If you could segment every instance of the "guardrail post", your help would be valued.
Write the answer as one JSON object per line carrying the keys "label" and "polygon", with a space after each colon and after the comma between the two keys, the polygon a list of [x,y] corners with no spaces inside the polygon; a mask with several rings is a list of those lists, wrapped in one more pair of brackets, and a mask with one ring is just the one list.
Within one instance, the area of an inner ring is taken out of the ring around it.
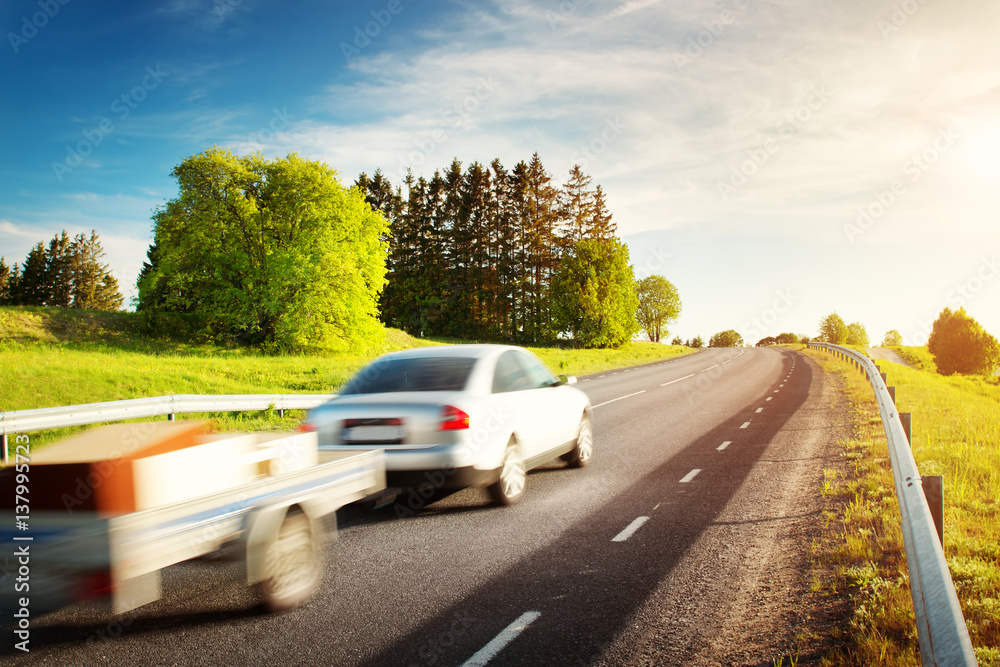
{"label": "guardrail post", "polygon": [[889,394],[890,398],[894,406],[895,404],[896,406],[896,390],[895,386],[889,386],[887,387]]}
{"label": "guardrail post", "polygon": [[881,373],[879,374],[884,384],[885,383],[887,382],[887,374],[883,372],[879,372]]}
{"label": "guardrail post", "polygon": [[898,416],[905,433],[907,441],[912,449],[911,424],[911,413],[899,413]]}
{"label": "guardrail post", "polygon": [[944,508],[943,497],[943,476],[938,475],[936,476],[921,476],[923,491],[929,507],[940,542],[943,548],[943,512]]}
{"label": "guardrail post", "polygon": [[0,447],[2,447],[2,463],[4,467],[9,466],[8,438],[6,433],[0,435]]}
{"label": "guardrail post", "polygon": [[167,416],[167,420],[170,421],[174,421],[175,417],[174,413],[168,413]]}

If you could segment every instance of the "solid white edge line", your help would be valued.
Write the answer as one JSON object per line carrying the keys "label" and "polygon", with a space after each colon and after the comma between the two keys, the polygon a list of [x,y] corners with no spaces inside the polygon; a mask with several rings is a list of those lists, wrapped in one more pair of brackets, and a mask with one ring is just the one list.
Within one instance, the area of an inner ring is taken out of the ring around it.
{"label": "solid white edge line", "polygon": [[689,378],[694,376],[696,374],[691,374],[678,379],[660,384],[661,387],[669,385]]}
{"label": "solid white edge line", "polygon": [[524,630],[542,614],[537,611],[530,611],[524,613],[504,629],[493,639],[468,660],[462,664],[462,667],[483,667]]}
{"label": "solid white edge line", "polygon": [[721,364],[716,364],[700,371],[698,372],[707,372],[707,371],[719,366]]}
{"label": "solid white edge line", "polygon": [[726,449],[733,442],[729,441],[724,441],[717,449],[718,451],[722,451]]}
{"label": "solid white edge line", "polygon": [[621,542],[625,541],[635,533],[649,518],[648,516],[640,516],[631,523],[610,541],[615,542]]}
{"label": "solid white edge line", "polygon": [[647,390],[643,390],[630,394],[618,397],[592,406],[592,409],[598,407],[620,400],[637,395],[644,393]]}
{"label": "solid white edge line", "polygon": [[694,469],[685,476],[685,477],[681,479],[679,483],[688,483],[692,481],[701,471],[701,469]]}

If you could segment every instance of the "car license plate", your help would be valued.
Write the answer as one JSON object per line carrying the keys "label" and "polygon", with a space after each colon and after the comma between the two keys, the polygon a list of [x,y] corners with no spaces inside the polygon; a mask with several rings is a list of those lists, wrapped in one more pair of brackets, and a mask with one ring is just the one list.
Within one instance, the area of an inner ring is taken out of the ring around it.
{"label": "car license plate", "polygon": [[342,438],[344,442],[370,442],[374,443],[381,442],[397,442],[403,440],[403,427],[398,425],[366,425],[348,428],[344,430]]}

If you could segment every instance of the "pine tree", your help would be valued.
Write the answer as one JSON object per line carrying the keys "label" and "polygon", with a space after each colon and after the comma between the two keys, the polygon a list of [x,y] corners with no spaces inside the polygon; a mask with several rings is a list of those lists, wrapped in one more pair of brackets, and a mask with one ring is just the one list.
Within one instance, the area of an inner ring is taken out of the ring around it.
{"label": "pine tree", "polygon": [[581,168],[577,163],[570,171],[570,178],[564,186],[561,196],[561,207],[559,212],[563,222],[562,237],[564,241],[562,245],[566,248],[571,247],[579,241],[590,236],[589,231],[592,223],[593,209],[592,192],[588,189],[593,179],[582,172]]}
{"label": "pine tree", "polygon": [[111,275],[106,264],[100,262],[105,254],[95,230],[89,238],[82,234],[77,235],[72,242],[72,253],[75,259],[75,267],[72,291],[72,306],[75,308],[97,310],[120,310],[123,298],[118,288],[117,280]]}
{"label": "pine tree", "polygon": [[61,234],[54,237],[49,243],[46,255],[46,276],[48,285],[49,297],[48,306],[69,307],[72,301],[77,259],[73,251],[72,241],[64,229]]}
{"label": "pine tree", "polygon": [[30,251],[22,266],[20,278],[18,282],[17,301],[19,305],[43,306],[48,304],[51,294],[48,281],[46,253],[44,245],[40,241]]}

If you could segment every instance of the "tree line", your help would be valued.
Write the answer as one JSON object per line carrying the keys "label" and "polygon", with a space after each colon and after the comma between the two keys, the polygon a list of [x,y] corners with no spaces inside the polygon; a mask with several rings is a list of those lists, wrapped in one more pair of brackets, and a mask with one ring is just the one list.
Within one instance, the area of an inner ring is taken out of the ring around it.
{"label": "tree line", "polygon": [[371,177],[363,173],[355,181],[371,205],[386,217],[390,225],[387,283],[379,301],[383,322],[417,336],[434,336],[544,344],[566,336],[586,346],[621,345],[638,332],[636,286],[626,246],[620,241],[602,189],[576,165],[564,183],[556,183],[536,152],[529,161],[519,161],[510,171],[496,158],[487,166],[475,161],[466,168],[455,158],[446,170],[436,170],[429,179],[408,173],[401,185],[392,184],[379,170]]}
{"label": "tree line", "polygon": [[47,246],[41,242],[35,245],[21,264],[15,262],[8,267],[5,258],[0,258],[0,305],[48,306],[100,310],[119,310],[124,302],[116,279],[102,260],[105,255],[96,231],[92,231],[89,237],[81,233],[71,239],[64,230],[49,241]]}

